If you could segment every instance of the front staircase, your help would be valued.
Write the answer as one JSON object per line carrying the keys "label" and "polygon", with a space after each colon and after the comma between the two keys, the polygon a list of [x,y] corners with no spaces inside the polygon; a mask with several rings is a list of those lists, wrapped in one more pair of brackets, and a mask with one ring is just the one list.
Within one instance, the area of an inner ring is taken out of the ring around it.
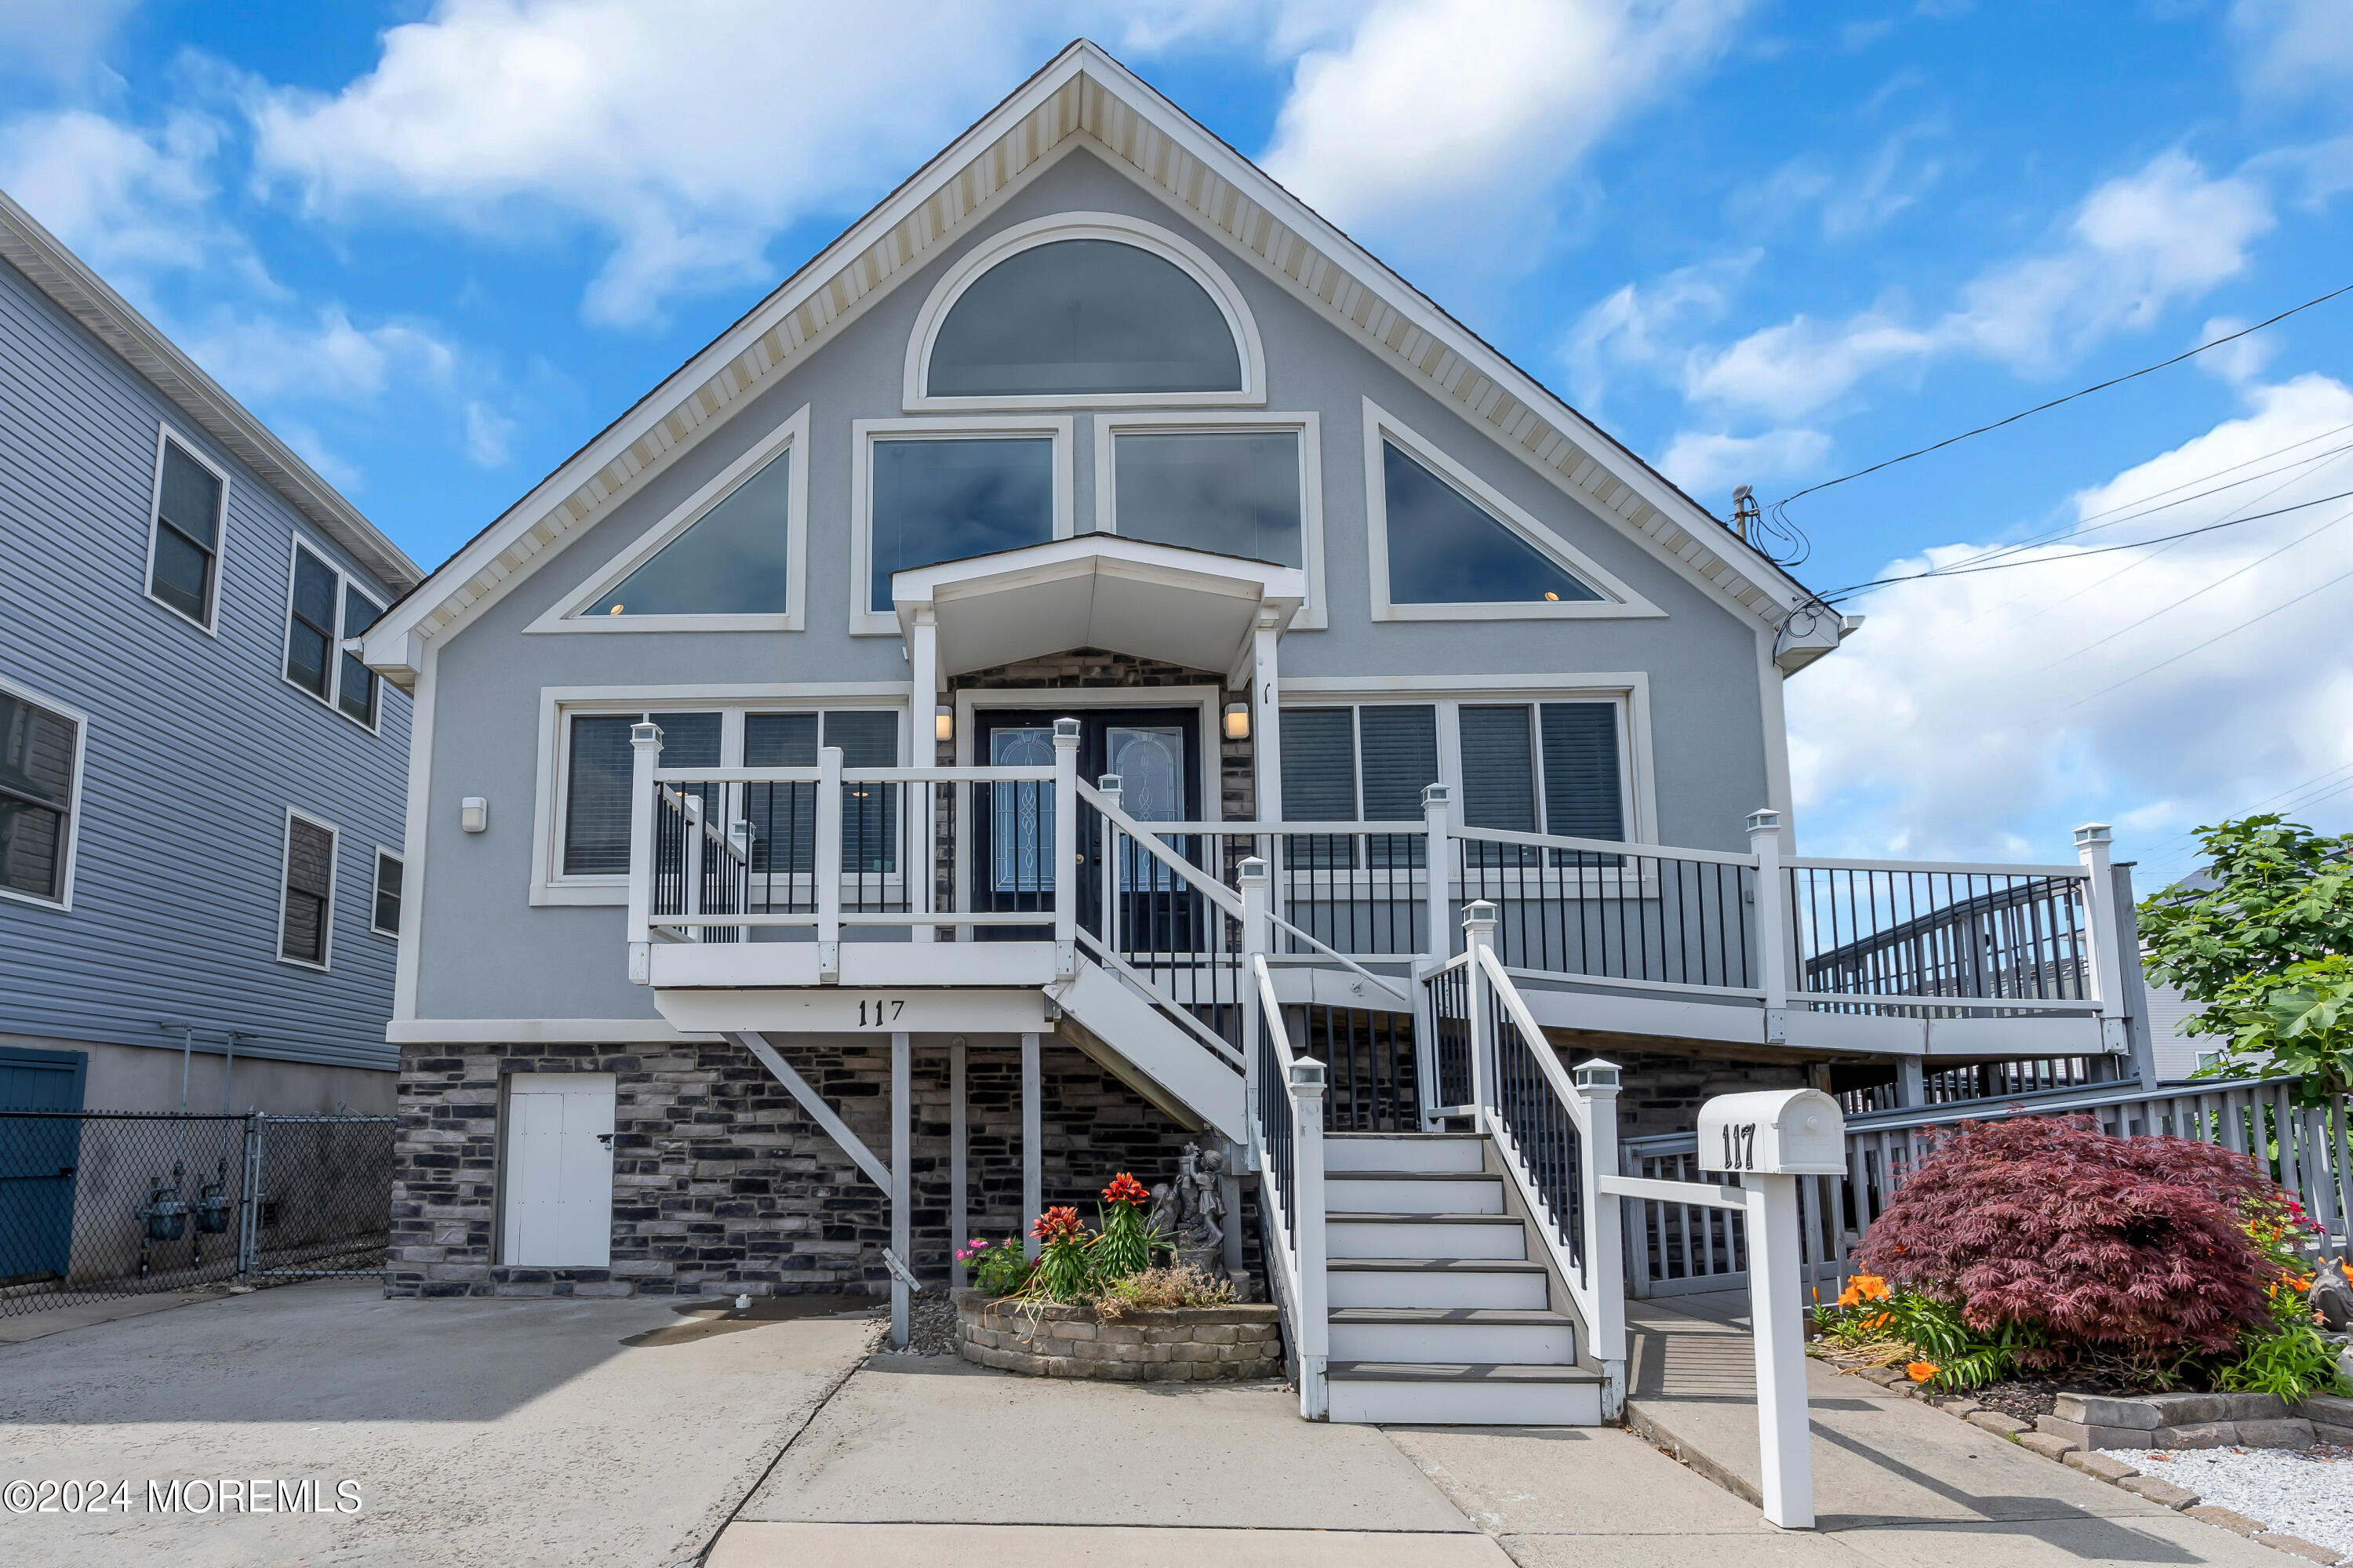
{"label": "front staircase", "polygon": [[1602,1421],[1603,1374],[1577,1361],[1579,1326],[1563,1286],[1554,1279],[1524,1218],[1510,1211],[1504,1176],[1489,1171],[1491,1150],[1483,1135],[1465,1134],[1334,1134],[1324,1138],[1329,1356],[1326,1367],[1329,1420],[1365,1423],[1590,1425]]}

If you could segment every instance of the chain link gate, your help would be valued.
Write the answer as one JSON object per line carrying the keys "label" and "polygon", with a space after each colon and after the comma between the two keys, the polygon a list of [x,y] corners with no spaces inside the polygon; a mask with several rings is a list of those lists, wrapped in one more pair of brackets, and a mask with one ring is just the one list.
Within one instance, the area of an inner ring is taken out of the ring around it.
{"label": "chain link gate", "polygon": [[257,1285],[382,1273],[387,1239],[395,1118],[390,1117],[232,1115],[0,1110],[0,1317],[243,1280]]}

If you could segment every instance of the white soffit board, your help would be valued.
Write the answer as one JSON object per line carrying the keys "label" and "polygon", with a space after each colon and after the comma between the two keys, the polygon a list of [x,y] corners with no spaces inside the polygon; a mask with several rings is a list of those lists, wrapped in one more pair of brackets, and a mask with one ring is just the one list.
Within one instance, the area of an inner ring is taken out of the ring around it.
{"label": "white soffit board", "polygon": [[405,674],[414,636],[431,639],[458,623],[755,394],[763,390],[1020,184],[1083,143],[1391,363],[1621,529],[1646,543],[1764,625],[1774,626],[1808,591],[1623,449],[1091,43],[1073,44],[755,308],[459,552],[379,621],[365,641],[368,662]]}

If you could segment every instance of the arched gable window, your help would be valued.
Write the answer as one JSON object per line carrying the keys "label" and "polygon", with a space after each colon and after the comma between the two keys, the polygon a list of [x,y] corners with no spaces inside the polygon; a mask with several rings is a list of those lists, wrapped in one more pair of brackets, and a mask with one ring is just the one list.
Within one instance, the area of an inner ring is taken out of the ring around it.
{"label": "arched gable window", "polygon": [[910,406],[948,403],[1247,402],[1259,397],[1256,337],[1239,296],[1192,247],[1146,226],[1102,215],[1067,215],[1008,231],[965,259],[935,290],[911,348]]}

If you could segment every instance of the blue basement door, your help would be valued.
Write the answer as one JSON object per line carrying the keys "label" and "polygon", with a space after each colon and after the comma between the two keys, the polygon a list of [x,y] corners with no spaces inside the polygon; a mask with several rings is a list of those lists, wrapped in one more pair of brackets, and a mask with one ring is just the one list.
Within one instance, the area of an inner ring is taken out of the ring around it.
{"label": "blue basement door", "polygon": [[[0,1117],[0,1286],[64,1276],[70,1266],[75,1174],[78,1164],[80,1122],[77,1117]],[[86,1054],[0,1049],[0,1110],[81,1110]]]}

